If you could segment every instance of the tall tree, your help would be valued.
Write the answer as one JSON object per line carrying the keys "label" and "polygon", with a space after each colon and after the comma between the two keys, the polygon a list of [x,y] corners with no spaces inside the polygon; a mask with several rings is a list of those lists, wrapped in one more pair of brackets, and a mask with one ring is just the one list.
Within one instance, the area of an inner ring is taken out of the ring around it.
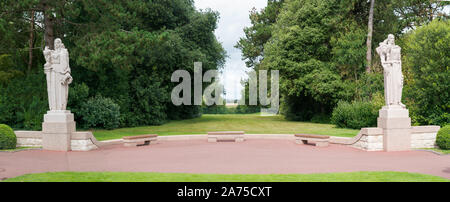
{"label": "tall tree", "polygon": [[368,72],[368,74],[371,70],[372,60],[372,42],[373,28],[373,24],[374,6],[375,0],[371,0],[370,7],[368,23],[368,27],[367,44],[367,50],[366,57],[367,61],[366,68],[366,72]]}
{"label": "tall tree", "polygon": [[252,26],[244,28],[245,37],[242,37],[234,47],[241,49],[242,53],[242,57],[246,62],[247,67],[254,68],[260,63],[264,56],[264,46],[269,40],[272,36],[273,29],[273,25],[276,21],[279,13],[280,13],[284,0],[268,0],[268,3],[266,7],[260,11],[257,11],[255,8],[251,10],[249,16]]}
{"label": "tall tree", "polygon": [[29,46],[29,53],[28,68],[28,72],[30,72],[32,67],[33,61],[33,53],[35,37],[35,11],[31,11],[30,25],[30,29]]}

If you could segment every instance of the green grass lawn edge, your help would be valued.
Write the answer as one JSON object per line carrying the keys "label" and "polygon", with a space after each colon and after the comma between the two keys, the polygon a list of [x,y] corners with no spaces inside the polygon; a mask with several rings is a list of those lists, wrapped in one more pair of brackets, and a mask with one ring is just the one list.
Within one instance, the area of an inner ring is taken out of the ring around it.
{"label": "green grass lawn edge", "polygon": [[236,114],[214,115],[207,114],[197,118],[184,120],[172,121],[159,126],[146,126],[130,128],[123,128],[112,130],[94,130],[92,131],[95,137],[101,141],[115,139],[120,139],[125,136],[130,136],[150,134],[157,134],[161,136],[176,135],[193,135],[206,134],[211,131],[245,131],[246,134],[288,134],[303,133],[334,136],[343,137],[352,137],[358,134],[359,130],[352,129],[338,128],[332,124],[327,124],[304,122],[290,121],[279,115],[275,116],[261,116],[258,114]]}
{"label": "green grass lawn edge", "polygon": [[446,155],[450,154],[450,150],[445,150],[438,148],[423,148],[419,150],[427,150],[436,152],[442,155]]}
{"label": "green grass lawn edge", "polygon": [[450,180],[441,177],[417,173],[399,172],[372,172],[365,171],[361,172],[331,173],[303,174],[198,174],[176,173],[154,173],[132,172],[53,172],[32,174],[28,174],[4,180],[3,182],[450,182]]}

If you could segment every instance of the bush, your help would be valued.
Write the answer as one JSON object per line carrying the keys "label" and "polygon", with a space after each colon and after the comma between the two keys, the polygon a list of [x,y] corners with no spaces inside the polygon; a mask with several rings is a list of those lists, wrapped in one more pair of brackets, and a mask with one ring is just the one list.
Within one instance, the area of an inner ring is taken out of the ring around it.
{"label": "bush", "polygon": [[411,117],[415,123],[422,125],[439,125],[443,127],[450,122],[450,95],[449,91],[450,83],[449,63],[450,57],[450,21],[446,20],[436,20],[426,25],[419,27],[415,31],[405,35],[403,50],[403,66],[405,74],[405,102],[410,110]]}
{"label": "bush", "polygon": [[437,135],[437,137],[436,142],[440,149],[449,150],[450,148],[450,125],[446,125],[446,126],[440,129]]}
{"label": "bush", "polygon": [[17,140],[13,130],[12,129],[12,128],[7,125],[4,124],[0,124],[0,150],[7,149],[15,149],[16,147]]}
{"label": "bush", "polygon": [[111,129],[118,128],[120,123],[120,107],[109,98],[105,98],[101,96],[97,96],[93,98],[90,98],[87,102],[82,105],[80,112],[83,121],[82,126],[85,128],[98,128]]}
{"label": "bush", "polygon": [[338,127],[347,128],[359,129],[365,127],[371,127],[376,126],[377,122],[378,112],[383,104],[383,98],[380,94],[375,94],[372,101],[355,101],[351,103],[344,101],[339,102],[337,106],[333,111],[331,119],[332,123],[337,125]]}
{"label": "bush", "polygon": [[74,114],[76,122],[80,123],[82,122],[82,118],[80,114],[80,111],[83,104],[84,103],[88,100],[89,96],[89,87],[84,83],[80,83],[82,84],[74,84],[69,90],[69,96],[67,108],[69,110]]}

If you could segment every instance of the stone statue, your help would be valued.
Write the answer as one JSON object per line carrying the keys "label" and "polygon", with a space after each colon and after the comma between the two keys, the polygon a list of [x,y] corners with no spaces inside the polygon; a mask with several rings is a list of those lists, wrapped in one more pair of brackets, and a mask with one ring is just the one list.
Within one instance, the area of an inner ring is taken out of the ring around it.
{"label": "stone statue", "polygon": [[387,107],[395,106],[399,106],[405,109],[405,105],[401,103],[402,92],[403,86],[403,78],[401,65],[401,47],[395,44],[395,39],[394,35],[390,34],[386,40],[379,44],[380,45],[376,50],[381,57],[381,61],[384,71],[384,79],[385,99]]}
{"label": "stone statue", "polygon": [[51,50],[46,46],[43,52],[46,62],[44,66],[44,71],[46,75],[49,105],[50,111],[61,111],[66,110],[68,99],[68,90],[69,86],[72,82],[71,72],[69,64],[69,55],[68,51],[65,47],[60,38],[56,38],[54,42],[55,50]]}

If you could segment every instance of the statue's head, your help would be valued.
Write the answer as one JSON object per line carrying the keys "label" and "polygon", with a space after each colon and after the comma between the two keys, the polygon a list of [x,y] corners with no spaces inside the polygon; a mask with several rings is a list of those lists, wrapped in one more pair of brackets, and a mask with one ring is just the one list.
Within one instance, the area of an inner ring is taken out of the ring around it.
{"label": "statue's head", "polygon": [[60,38],[56,38],[54,42],[54,45],[55,49],[59,49],[63,47],[63,44]]}
{"label": "statue's head", "polygon": [[388,37],[388,42],[387,40],[388,45],[395,45],[395,36],[393,34],[389,34]]}

